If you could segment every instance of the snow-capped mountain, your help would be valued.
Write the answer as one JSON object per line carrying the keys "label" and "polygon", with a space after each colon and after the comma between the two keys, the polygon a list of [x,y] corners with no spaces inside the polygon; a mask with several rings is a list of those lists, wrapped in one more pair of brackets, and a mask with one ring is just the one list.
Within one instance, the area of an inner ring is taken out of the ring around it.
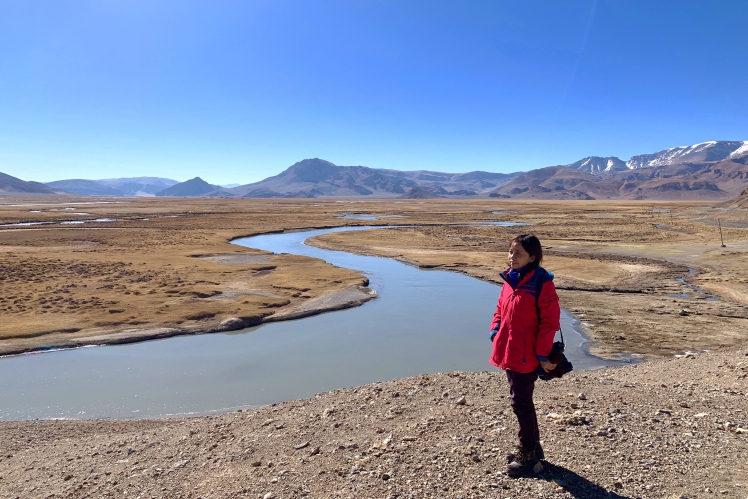
{"label": "snow-capped mountain", "polygon": [[596,174],[607,172],[608,173],[619,171],[624,171],[629,169],[625,162],[616,157],[602,157],[592,156],[564,166],[586,172]]}
{"label": "snow-capped mountain", "polygon": [[681,163],[719,161],[735,157],[748,153],[748,141],[710,141],[688,146],[675,147],[652,154],[646,154],[634,156],[625,164],[631,169],[672,165]]}

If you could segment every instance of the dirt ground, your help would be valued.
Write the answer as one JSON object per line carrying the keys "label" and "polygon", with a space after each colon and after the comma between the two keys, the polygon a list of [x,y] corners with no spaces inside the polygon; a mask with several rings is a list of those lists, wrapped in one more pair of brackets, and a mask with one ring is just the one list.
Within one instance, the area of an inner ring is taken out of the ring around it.
{"label": "dirt ground", "polygon": [[235,498],[282,499],[303,497],[358,498],[640,498],[745,498],[748,493],[748,401],[746,386],[748,349],[744,347],[623,367],[572,373],[561,379],[537,384],[535,397],[546,460],[542,472],[517,480],[504,475],[505,453],[516,444],[516,420],[509,407],[507,380],[502,373],[452,373],[420,376],[333,391],[307,399],[218,416],[181,419],[118,421],[29,421],[0,423],[0,498]]}

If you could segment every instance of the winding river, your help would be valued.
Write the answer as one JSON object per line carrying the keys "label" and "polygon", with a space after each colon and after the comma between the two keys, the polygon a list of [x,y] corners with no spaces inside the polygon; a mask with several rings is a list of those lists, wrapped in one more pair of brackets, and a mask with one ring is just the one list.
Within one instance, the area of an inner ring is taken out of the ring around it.
{"label": "winding river", "polygon": [[[496,370],[487,363],[490,352],[488,330],[500,287],[458,273],[418,269],[393,260],[319,249],[304,244],[305,239],[329,232],[372,229],[368,227],[347,227],[264,235],[236,240],[236,244],[281,253],[295,253],[323,259],[335,265],[355,269],[368,277],[379,298],[355,308],[289,321],[272,323],[235,332],[176,337],[133,344],[93,347],[0,358],[0,420],[46,418],[137,418],[216,413],[312,396],[319,392],[424,373]],[[576,321],[565,310],[561,315],[567,343],[567,354],[577,370],[619,364],[589,355],[584,347],[585,338],[573,328]]]}

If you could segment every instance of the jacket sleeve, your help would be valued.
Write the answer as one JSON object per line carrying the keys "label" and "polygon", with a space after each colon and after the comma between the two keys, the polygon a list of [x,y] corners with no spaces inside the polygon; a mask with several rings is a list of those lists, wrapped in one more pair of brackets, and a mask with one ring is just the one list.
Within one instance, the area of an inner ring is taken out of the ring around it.
{"label": "jacket sleeve", "polygon": [[540,319],[539,330],[536,345],[536,358],[540,361],[547,361],[553,345],[555,334],[560,328],[560,309],[558,297],[553,281],[548,281],[543,284],[538,301],[538,306],[540,310]]}
{"label": "jacket sleeve", "polygon": [[500,327],[501,319],[501,305],[502,297],[504,290],[503,285],[498,299],[495,313],[494,313],[489,337],[492,342]]}

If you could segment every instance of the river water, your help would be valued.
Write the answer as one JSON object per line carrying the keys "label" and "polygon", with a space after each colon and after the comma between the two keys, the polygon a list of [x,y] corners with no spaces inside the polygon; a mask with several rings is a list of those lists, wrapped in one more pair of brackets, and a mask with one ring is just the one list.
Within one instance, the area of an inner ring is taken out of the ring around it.
{"label": "river water", "polygon": [[[0,358],[0,420],[44,418],[137,418],[216,413],[307,397],[319,392],[424,373],[497,370],[488,364],[491,347],[488,332],[500,287],[453,272],[417,269],[390,259],[318,249],[304,244],[304,239],[329,232],[369,229],[348,227],[257,236],[233,241],[238,244],[280,253],[294,253],[320,258],[338,266],[354,269],[367,276],[380,297],[359,307],[291,321],[272,323],[235,332],[178,337],[124,345],[93,347]],[[562,317],[568,355],[577,370],[619,364],[590,356],[583,345],[585,338],[572,327],[576,321],[564,310]]]}

